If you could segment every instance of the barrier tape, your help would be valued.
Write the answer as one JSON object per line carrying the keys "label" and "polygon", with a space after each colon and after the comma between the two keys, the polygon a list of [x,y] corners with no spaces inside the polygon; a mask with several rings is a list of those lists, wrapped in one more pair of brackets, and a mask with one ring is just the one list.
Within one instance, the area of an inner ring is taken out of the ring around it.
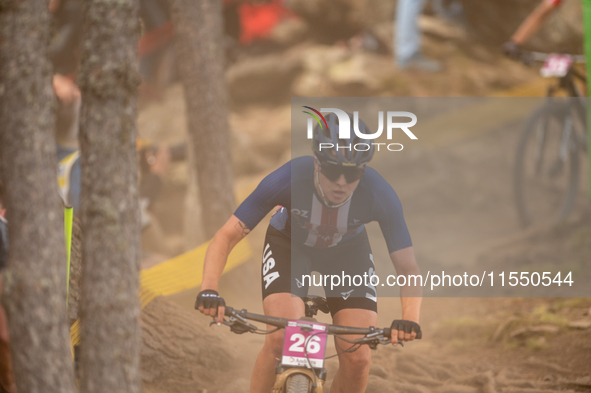
{"label": "barrier tape", "polygon": [[[66,315],[68,310],[69,290],[70,272],[71,250],[72,237],[73,215],[73,207],[67,205],[64,209],[64,228],[65,242],[67,258],[67,274],[66,281],[67,285],[66,302]],[[70,340],[70,350],[73,359],[74,357],[74,346]]]}
{"label": "barrier tape", "polygon": [[64,212],[64,222],[65,238],[65,242],[67,257],[67,279],[66,281],[67,285],[66,306],[66,310],[68,305],[69,292],[70,272],[70,265],[72,237],[73,215],[73,207],[69,206],[66,206]]}

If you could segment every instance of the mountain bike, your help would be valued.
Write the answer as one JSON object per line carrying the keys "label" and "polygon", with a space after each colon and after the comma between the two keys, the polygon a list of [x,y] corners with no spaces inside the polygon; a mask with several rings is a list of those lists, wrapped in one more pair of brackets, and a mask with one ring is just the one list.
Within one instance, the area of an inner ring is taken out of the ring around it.
{"label": "mountain bike", "polygon": [[[247,333],[268,334],[273,333],[281,329],[285,329],[283,354],[276,367],[276,381],[272,393],[323,393],[327,374],[324,364],[325,359],[335,356],[325,357],[325,352],[328,335],[334,335],[352,345],[342,352],[353,352],[363,345],[367,345],[372,349],[391,343],[391,328],[382,329],[373,327],[365,328],[350,327],[319,323],[314,318],[318,311],[328,313],[329,309],[325,298],[319,297],[308,297],[304,299],[306,316],[298,320],[293,320],[249,313],[245,310],[237,310],[226,306],[224,324],[230,327],[231,331],[238,334]],[[262,330],[247,321],[249,320],[260,322],[277,327],[271,331]],[[346,339],[343,335],[363,335],[363,337],[352,340]],[[421,339],[420,331],[416,338]]]}
{"label": "mountain bike", "polygon": [[555,224],[565,219],[569,214],[575,202],[581,170],[581,155],[587,151],[586,101],[577,83],[586,83],[586,77],[573,65],[586,62],[584,56],[561,55],[532,52],[523,52],[521,61],[529,65],[538,62],[545,62],[539,73],[544,77],[555,77],[557,82],[549,86],[545,103],[532,114],[520,136],[516,154],[513,181],[514,197],[521,226],[526,227],[535,224],[546,223]]}

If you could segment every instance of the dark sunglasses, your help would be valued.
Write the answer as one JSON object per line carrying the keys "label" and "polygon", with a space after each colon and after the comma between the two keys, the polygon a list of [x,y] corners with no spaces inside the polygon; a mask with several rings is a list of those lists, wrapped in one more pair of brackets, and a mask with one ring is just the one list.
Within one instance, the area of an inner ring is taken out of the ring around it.
{"label": "dark sunglasses", "polygon": [[335,181],[339,179],[341,175],[344,175],[347,183],[352,183],[359,180],[363,175],[365,171],[365,166],[360,167],[354,166],[346,166],[338,165],[327,163],[320,163],[320,171],[327,179],[331,181]]}

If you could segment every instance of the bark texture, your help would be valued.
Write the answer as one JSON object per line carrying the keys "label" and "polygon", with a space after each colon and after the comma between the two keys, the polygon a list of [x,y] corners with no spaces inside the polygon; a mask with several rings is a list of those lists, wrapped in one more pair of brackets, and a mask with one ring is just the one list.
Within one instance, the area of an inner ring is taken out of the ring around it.
{"label": "bark texture", "polygon": [[224,55],[222,9],[222,2],[218,0],[171,0],[171,14],[175,28],[177,57],[187,105],[188,128],[194,154],[197,171],[197,179],[201,198],[203,223],[207,237],[211,238],[230,216],[234,210],[233,177],[227,103],[227,93],[224,75]]}
{"label": "bark texture", "polygon": [[81,322],[81,338],[80,359],[82,392],[140,392],[139,374],[140,338],[138,287],[140,244],[136,147],[136,92],[139,81],[136,50],[139,28],[137,0],[87,0],[85,6],[85,32],[83,38],[79,80],[82,96],[80,140],[82,175],[81,213],[84,236],[80,314]]}
{"label": "bark texture", "polygon": [[9,266],[3,274],[4,288],[3,300],[6,307],[11,341],[13,365],[18,391],[23,393],[48,392],[75,392],[66,316],[66,257],[64,244],[63,210],[58,195],[56,180],[57,162],[53,127],[55,123],[51,82],[51,67],[45,55],[50,34],[50,23],[46,0],[0,0],[0,156],[5,184],[10,247]]}

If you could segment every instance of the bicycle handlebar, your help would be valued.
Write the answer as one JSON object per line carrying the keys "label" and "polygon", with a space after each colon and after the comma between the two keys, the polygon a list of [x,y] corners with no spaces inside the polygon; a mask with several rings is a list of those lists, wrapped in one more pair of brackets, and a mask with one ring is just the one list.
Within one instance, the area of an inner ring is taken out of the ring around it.
{"label": "bicycle handlebar", "polygon": [[[545,62],[548,57],[552,55],[556,55],[556,53],[548,53],[529,51],[521,50],[520,53],[519,60],[525,64],[530,64],[534,62]],[[562,55],[571,57],[574,63],[586,63],[586,55],[578,55],[562,54]]]}
{"label": "bicycle handlebar", "polygon": [[[231,307],[225,307],[225,316],[232,317],[238,316],[247,319],[267,324],[280,328],[285,328],[289,320],[284,318],[256,314],[250,313],[243,309],[239,311]],[[355,334],[362,335],[367,335],[373,333],[383,334],[384,337],[390,339],[391,337],[391,328],[385,328],[381,329],[377,328],[363,328],[343,326],[328,324],[326,332],[341,335]],[[422,339],[422,332],[417,332],[416,339]]]}

